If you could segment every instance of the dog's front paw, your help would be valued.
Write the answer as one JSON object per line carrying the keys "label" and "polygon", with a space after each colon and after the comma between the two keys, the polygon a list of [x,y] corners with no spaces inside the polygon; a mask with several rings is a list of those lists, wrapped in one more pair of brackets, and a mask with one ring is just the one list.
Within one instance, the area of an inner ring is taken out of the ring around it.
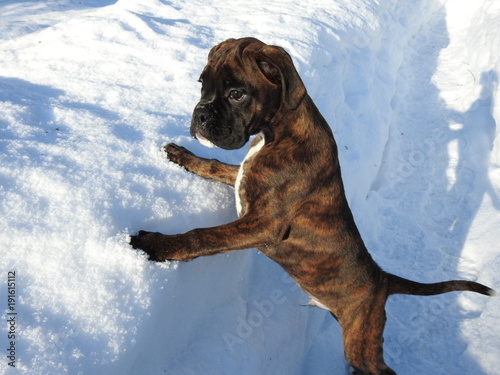
{"label": "dog's front paw", "polygon": [[137,235],[132,235],[130,238],[130,242],[131,246],[135,249],[140,249],[148,254],[150,260],[155,261],[163,261],[167,259],[164,254],[163,245],[161,240],[164,235],[160,233],[149,232],[145,231],[139,231]]}
{"label": "dog's front paw", "polygon": [[186,248],[182,239],[182,235],[166,235],[156,232],[149,232],[140,230],[137,235],[132,235],[130,238],[130,244],[135,249],[141,249],[149,255],[149,260],[154,261],[176,260],[185,261],[189,261],[197,257],[195,256],[189,255],[190,253]]}
{"label": "dog's front paw", "polygon": [[169,160],[179,165],[183,166],[187,163],[189,158],[195,155],[183,147],[177,145],[173,143],[171,143],[164,146],[164,150],[166,153]]}

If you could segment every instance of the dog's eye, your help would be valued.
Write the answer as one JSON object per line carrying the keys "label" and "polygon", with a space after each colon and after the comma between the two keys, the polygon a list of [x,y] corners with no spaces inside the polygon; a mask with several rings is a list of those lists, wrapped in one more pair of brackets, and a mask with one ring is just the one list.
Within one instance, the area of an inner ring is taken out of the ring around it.
{"label": "dog's eye", "polygon": [[229,98],[236,101],[240,101],[243,97],[244,96],[243,92],[242,92],[238,90],[231,90],[229,94]]}

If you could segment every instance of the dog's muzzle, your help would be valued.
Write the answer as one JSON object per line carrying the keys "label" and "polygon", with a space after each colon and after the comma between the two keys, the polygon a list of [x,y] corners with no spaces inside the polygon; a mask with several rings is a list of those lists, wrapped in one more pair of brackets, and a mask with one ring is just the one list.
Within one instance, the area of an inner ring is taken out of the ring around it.
{"label": "dog's muzzle", "polygon": [[204,145],[208,147],[215,147],[214,143],[208,139],[210,136],[211,127],[213,127],[213,123],[215,120],[215,111],[210,104],[198,104],[195,108],[193,112],[191,126],[190,131],[191,135]]}

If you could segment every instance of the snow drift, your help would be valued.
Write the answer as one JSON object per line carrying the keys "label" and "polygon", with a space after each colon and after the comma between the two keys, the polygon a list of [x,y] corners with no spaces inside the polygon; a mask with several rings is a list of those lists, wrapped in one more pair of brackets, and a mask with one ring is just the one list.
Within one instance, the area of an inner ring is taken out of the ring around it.
{"label": "snow drift", "polygon": [[[239,4],[219,1],[138,0],[94,1],[49,0],[44,2],[5,0],[0,5],[0,252],[0,305],[2,315],[0,374],[346,374],[338,324],[323,310],[302,306],[308,299],[276,264],[254,250],[177,263],[152,264],[127,244],[127,235],[140,229],[177,233],[197,227],[221,224],[236,218],[233,194],[230,188],[192,175],[165,159],[160,147],[167,142],[177,142],[198,154],[238,164],[246,150],[228,151],[204,148],[187,134],[191,111],[200,96],[197,81],[210,47],[226,38],[250,36],[284,47],[291,54],[311,96],[331,126],[339,146],[345,186],[352,209],[369,249],[383,269],[424,283],[463,277],[500,289],[500,139],[499,135],[500,5],[494,0],[425,0],[417,2],[353,0],[285,2],[253,1]],[[387,363],[400,374],[496,374],[500,365],[499,299],[460,293],[428,298],[397,296],[389,300],[385,347]]]}

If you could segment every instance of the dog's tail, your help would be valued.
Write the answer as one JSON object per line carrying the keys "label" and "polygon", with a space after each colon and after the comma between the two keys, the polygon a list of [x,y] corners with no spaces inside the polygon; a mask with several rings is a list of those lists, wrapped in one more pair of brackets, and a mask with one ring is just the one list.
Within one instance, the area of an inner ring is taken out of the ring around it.
{"label": "dog's tail", "polygon": [[471,281],[457,280],[434,283],[426,284],[405,279],[391,274],[387,274],[388,278],[388,295],[397,294],[404,294],[426,296],[434,295],[456,291],[470,291],[490,296],[495,296],[496,292],[492,289],[479,283]]}

